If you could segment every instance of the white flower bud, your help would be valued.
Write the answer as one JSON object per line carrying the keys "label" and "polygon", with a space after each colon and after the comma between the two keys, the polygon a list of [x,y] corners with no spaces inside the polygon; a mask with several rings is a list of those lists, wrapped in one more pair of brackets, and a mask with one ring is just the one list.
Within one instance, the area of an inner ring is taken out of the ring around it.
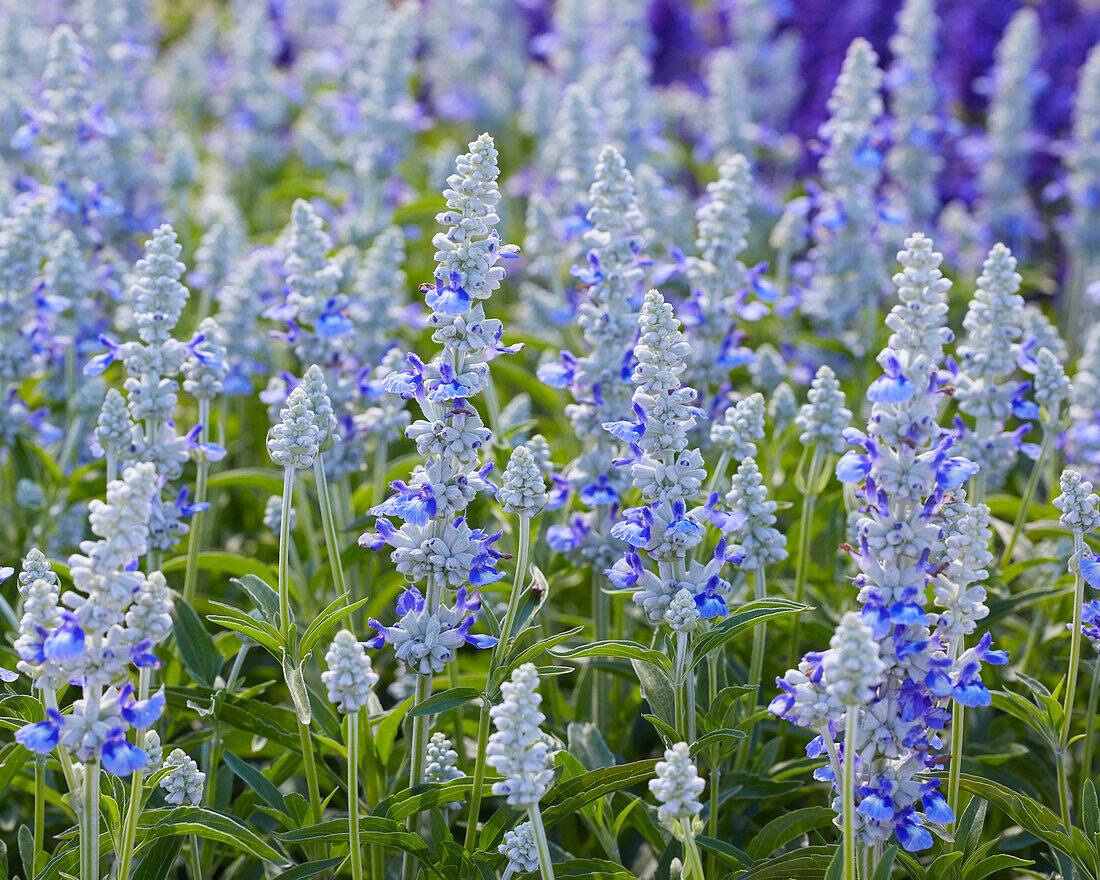
{"label": "white flower bud", "polygon": [[818,370],[811,384],[807,403],[800,408],[796,421],[802,432],[798,440],[806,447],[820,442],[827,451],[838,454],[844,451],[846,445],[842,435],[843,430],[849,426],[853,414],[845,407],[846,399],[833,370],[828,365],[822,365]]}
{"label": "white flower bud", "polygon": [[1089,533],[1100,527],[1100,513],[1097,509],[1099,498],[1093,491],[1093,484],[1083,478],[1081,474],[1075,470],[1068,468],[1062,471],[1060,479],[1061,494],[1054,499],[1053,504],[1061,513],[1059,520],[1062,525],[1076,532]]}
{"label": "white flower bud", "polygon": [[275,424],[267,440],[268,451],[274,463],[280,466],[304,469],[311,467],[319,450],[318,429],[307,392],[299,385],[288,396],[285,407],[280,412],[281,421]]}
{"label": "white flower bud", "polygon": [[549,764],[550,747],[543,737],[540,727],[546,716],[538,709],[541,697],[538,693],[539,678],[535,664],[527,663],[515,669],[510,680],[501,686],[503,701],[489,711],[496,729],[490,737],[486,752],[488,765],[494,767],[504,778],[492,786],[493,794],[506,797],[508,805],[522,809],[537,805],[550,786],[552,774]]}
{"label": "white flower bud", "polygon": [[526,821],[518,825],[514,830],[505,832],[503,841],[498,847],[498,852],[507,857],[509,861],[508,867],[513,873],[533,872],[538,870],[539,863],[537,846],[530,822]]}
{"label": "white flower bud", "polygon": [[649,781],[649,788],[659,803],[658,814],[661,822],[668,827],[683,819],[695,822],[703,806],[698,798],[705,786],[703,779],[699,776],[695,765],[691,760],[688,744],[682,742],[665,751],[663,760],[656,763],[656,778]]}
{"label": "white flower bud", "polygon": [[372,689],[379,680],[362,645],[349,630],[342,629],[336,635],[326,655],[327,670],[320,676],[328,691],[328,699],[337,705],[339,712],[353,713],[366,706]]}
{"label": "white flower bud", "polygon": [[513,451],[503,475],[503,483],[498,494],[502,509],[507,513],[529,518],[538,515],[545,507],[548,501],[545,482],[537,462],[525,446],[519,445]]}
{"label": "white flower bud", "polygon": [[199,770],[196,762],[180,749],[174,749],[164,761],[164,766],[172,769],[160,780],[160,785],[165,791],[165,802],[171,805],[199,806],[202,801],[205,773]]}
{"label": "white flower bud", "polygon": [[831,648],[822,661],[828,695],[847,705],[865,705],[874,697],[874,689],[881,683],[885,668],[879,656],[879,647],[870,629],[855,612],[848,612],[842,618],[830,643]]}

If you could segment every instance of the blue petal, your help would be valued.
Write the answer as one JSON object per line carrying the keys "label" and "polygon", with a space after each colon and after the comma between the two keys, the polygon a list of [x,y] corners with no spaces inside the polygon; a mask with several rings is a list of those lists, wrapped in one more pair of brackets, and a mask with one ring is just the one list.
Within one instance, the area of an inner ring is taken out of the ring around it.
{"label": "blue petal", "polygon": [[159,691],[148,699],[129,702],[121,707],[120,714],[125,721],[134,727],[144,729],[149,728],[163,713],[165,706],[165,696],[163,691]]}
{"label": "blue petal", "polygon": [[914,392],[913,382],[903,375],[895,376],[883,375],[872,382],[867,391],[867,398],[873,402],[886,403],[901,403],[911,398]]}
{"label": "blue petal", "polygon": [[835,470],[837,479],[843,483],[851,483],[858,482],[866,477],[872,467],[869,456],[853,451],[847,451],[837,463]]}
{"label": "blue petal", "polygon": [[1095,589],[1100,589],[1100,556],[1094,555],[1080,558],[1079,565],[1079,569],[1082,576],[1088,585]]}
{"label": "blue petal", "polygon": [[102,764],[105,770],[117,776],[127,776],[136,771],[141,770],[146,766],[148,759],[146,752],[119,736],[106,742],[102,750]]}
{"label": "blue petal", "polygon": [[16,731],[15,740],[29,750],[37,754],[47,754],[57,746],[59,739],[59,726],[53,719],[40,722],[28,724]]}

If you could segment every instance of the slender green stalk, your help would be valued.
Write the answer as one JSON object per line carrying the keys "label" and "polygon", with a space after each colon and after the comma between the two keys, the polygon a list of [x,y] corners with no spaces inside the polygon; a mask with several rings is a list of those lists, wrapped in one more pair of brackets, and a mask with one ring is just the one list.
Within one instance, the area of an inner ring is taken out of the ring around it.
{"label": "slender green stalk", "polygon": [[[603,592],[601,579],[605,576],[594,568],[591,575],[591,597],[594,619],[594,629],[597,642],[605,640],[609,637],[609,597]],[[605,677],[593,669],[592,676],[593,716],[601,730],[609,730],[611,726],[610,712],[611,708],[604,692]]]}
{"label": "slender green stalk", "polygon": [[549,846],[539,807],[537,804],[528,808],[528,814],[538,854],[540,872],[542,880],[554,880],[554,874]]}
{"label": "slender green stalk", "polygon": [[358,720],[359,712],[347,715],[348,785],[349,827],[351,866],[353,880],[362,880],[363,874],[361,856],[359,824],[358,747]]}
{"label": "slender green stalk", "polygon": [[83,439],[84,433],[83,417],[78,415],[73,419],[65,436],[63,446],[58,459],[58,465],[62,472],[67,473],[69,468],[69,462],[77,446],[79,440]]}
{"label": "slender green stalk", "polygon": [[686,819],[679,819],[678,823],[679,829],[679,837],[681,841],[683,854],[683,870],[681,876],[682,880],[706,880],[706,876],[703,871],[702,859],[694,835],[690,826],[690,821]]}
{"label": "slender green stalk", "polygon": [[[424,770],[427,745],[429,716],[419,715],[413,718],[413,728],[410,740],[410,787],[421,784],[424,780]],[[414,706],[419,705],[431,695],[432,679],[430,675],[418,675],[414,701]],[[404,855],[402,874],[404,880],[415,880],[417,869],[416,859],[407,851]],[[412,813],[406,821],[406,828],[416,834],[419,821],[419,813]]]}
{"label": "slender green stalk", "polygon": [[856,849],[854,813],[855,809],[855,753],[854,742],[858,708],[855,704],[848,707],[847,713],[843,769],[842,795],[843,803],[843,845],[844,865],[843,876],[844,880],[856,880]]}
{"label": "slender green stalk", "polygon": [[475,761],[475,769],[470,799],[464,843],[465,849],[472,852],[477,833],[485,771],[485,755],[490,726],[489,701],[483,698],[479,719],[477,749]]}
{"label": "slender green stalk", "polygon": [[[199,510],[191,517],[184,585],[184,599],[189,603],[193,603],[198,577],[198,561],[202,540],[203,511]],[[209,464],[204,455],[197,464],[195,503],[200,506],[206,502]],[[210,399],[199,399],[199,413],[200,427],[199,442],[205,444],[209,437]]]}
{"label": "slender green stalk", "polygon": [[675,677],[674,688],[675,718],[678,730],[684,741],[690,744],[695,740],[689,731],[692,725],[689,716],[694,714],[689,707],[689,677],[688,670],[690,659],[689,633],[685,631],[676,632],[676,640]]}
{"label": "slender green stalk", "polygon": [[330,490],[325,470],[324,453],[319,453],[314,460],[314,468],[323,528],[333,579],[338,595],[343,595],[347,590],[346,581],[340,554],[340,547],[333,510]]}
{"label": "slender green stalk", "polygon": [[317,773],[311,737],[308,726],[301,719],[297,717],[297,725],[303,753],[303,759],[307,781],[307,787],[315,822],[319,823],[322,818],[322,812]]}
{"label": "slender green stalk", "polygon": [[507,655],[508,644],[511,638],[511,630],[514,624],[522,591],[530,545],[530,518],[526,516],[518,516],[519,526],[517,541],[517,558],[512,588],[506,613],[501,629],[500,639],[492,654],[491,668],[494,672],[496,667]]}
{"label": "slender green stalk", "polygon": [[34,796],[34,827],[33,868],[37,872],[40,859],[44,849],[45,813],[45,755],[35,755]]}
{"label": "slender green stalk", "polygon": [[1100,693],[1100,657],[1094,663],[1089,693],[1085,729],[1088,733],[1084,740],[1084,754],[1081,767],[1082,781],[1081,779],[1082,792],[1085,781],[1092,778],[1092,770],[1095,736],[1091,734],[1096,729],[1095,724]]}
{"label": "slender green stalk", "polygon": [[[817,487],[821,458],[821,445],[815,445],[805,482],[807,488],[802,507],[800,521],[799,542],[796,561],[796,576],[794,600],[800,604],[804,598],[812,527],[817,498]],[[795,615],[787,666],[793,669],[799,658],[799,648],[802,620],[802,615]]]}
{"label": "slender green stalk", "polygon": [[1074,582],[1075,586],[1069,669],[1063,707],[1064,716],[1062,729],[1059,741],[1058,760],[1060,801],[1063,824],[1070,830],[1069,784],[1066,757],[1071,729],[1076,687],[1079,670],[1081,635],[1084,595],[1084,580],[1079,569],[1079,561],[1085,549],[1083,534],[1080,530],[1074,530]]}
{"label": "slender green stalk", "polygon": [[189,869],[192,880],[202,880],[202,872],[199,857],[199,847],[197,835],[191,835],[190,839],[189,854]]}
{"label": "slender green stalk", "polygon": [[[718,839],[718,820],[720,803],[721,765],[719,746],[715,745],[711,750],[710,763],[708,834],[713,839]],[[708,712],[712,710],[718,694],[718,656],[713,652],[707,657],[708,667]],[[708,876],[716,876],[717,868],[716,853],[708,852]]]}
{"label": "slender green stalk", "polygon": [[707,484],[706,493],[708,495],[715,490],[720,479],[724,481],[730,458],[730,454],[729,450],[723,450]]}
{"label": "slender green stalk", "polygon": [[[755,627],[753,631],[753,639],[748,684],[756,690],[752,698],[754,708],[759,705],[759,694],[764,662],[766,643],[766,623]],[[767,597],[767,593],[764,567],[753,569],[754,600],[761,600]]]}
{"label": "slender green stalk", "polygon": [[[368,713],[360,711],[360,723],[363,727],[365,746],[363,750],[364,776],[369,806],[373,809],[380,799],[381,786],[374,736]],[[370,878],[385,878],[385,854],[382,844],[371,842],[368,847],[371,869]]]}
{"label": "slender green stalk", "polygon": [[1043,437],[1041,443],[1039,455],[1033,466],[1014,521],[1012,533],[1002,553],[999,563],[999,569],[1011,562],[1012,553],[1027,517],[1030,504],[1036,490],[1043,466],[1050,454],[1055,435],[1044,426]]}
{"label": "slender green stalk", "polygon": [[948,803],[957,820],[959,815],[958,811],[962,756],[965,733],[965,706],[956,702],[953,708],[948,786]]}
{"label": "slender green stalk", "polygon": [[289,591],[289,566],[288,562],[290,541],[290,513],[293,500],[295,469],[291,466],[284,469],[284,482],[281,513],[278,568],[278,581],[280,628],[285,643],[290,651],[290,633],[291,621]]}
{"label": "slender green stalk", "polygon": [[99,839],[100,813],[99,808],[100,792],[99,764],[95,760],[84,764],[83,802],[82,807],[81,824],[84,832],[81,849],[81,880],[99,880]]}

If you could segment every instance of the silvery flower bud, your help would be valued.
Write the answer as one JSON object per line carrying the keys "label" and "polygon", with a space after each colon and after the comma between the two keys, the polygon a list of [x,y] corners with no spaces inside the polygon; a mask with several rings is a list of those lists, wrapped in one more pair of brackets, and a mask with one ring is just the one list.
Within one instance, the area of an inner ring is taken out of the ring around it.
{"label": "silvery flower bud", "polygon": [[318,431],[318,440],[320,451],[324,452],[332,448],[340,439],[338,428],[339,424],[336,418],[329,394],[323,370],[315,364],[308,368],[302,380],[301,385],[309,399],[310,405]]}
{"label": "silvery flower bud", "polygon": [[765,400],[763,394],[755,393],[744,398],[726,410],[722,422],[713,424],[711,431],[711,440],[719,448],[728,452],[732,459],[738,461],[755,456],[757,451],[756,442],[764,438],[765,426]]}
{"label": "silvery flower bud", "polygon": [[842,618],[830,643],[831,648],[822,661],[828,695],[847,705],[865,705],[874,697],[874,689],[882,682],[885,667],[879,656],[879,647],[870,629],[855,612],[848,612]]}
{"label": "silvery flower bud", "polygon": [[361,644],[350,631],[343,629],[338,632],[325,657],[328,668],[320,677],[328,690],[328,699],[337,705],[339,712],[353,713],[366,706],[372,689],[378,680],[377,674],[373,671],[370,660]]}
{"label": "silvery flower bud", "polygon": [[679,589],[672,599],[664,616],[666,622],[675,632],[692,632],[698,627],[701,617],[694,595],[688,589]]}
{"label": "silvery flower bud", "polygon": [[509,859],[508,869],[514,873],[533,872],[539,870],[539,862],[537,846],[530,822],[526,821],[518,825],[514,830],[505,832],[503,842],[498,846],[498,851]]}
{"label": "silvery flower bud", "polygon": [[287,468],[305,469],[311,467],[319,450],[318,439],[319,432],[307,393],[300,384],[288,396],[285,407],[280,411],[280,422],[276,423],[268,437],[267,444],[269,454],[275,464]]}
{"label": "silvery flower bud", "polygon": [[659,802],[658,815],[663,824],[670,826],[681,820],[695,821],[703,807],[698,798],[706,786],[690,757],[689,746],[681,741],[665,751],[664,760],[657,763],[655,768],[657,776],[649,782],[649,788]]}
{"label": "silvery flower bud", "polygon": [[515,669],[510,680],[501,686],[503,701],[491,709],[490,713],[496,730],[490,737],[487,748],[487,764],[498,770],[503,779],[492,786],[493,794],[506,797],[508,804],[521,809],[537,805],[550,786],[552,773],[548,765],[549,747],[539,727],[546,717],[538,708],[542,697],[538,694],[539,678],[535,664],[527,663]]}
{"label": "silvery flower bud", "polygon": [[118,457],[130,445],[131,435],[131,422],[125,400],[120,392],[115,388],[110,388],[106,393],[99,415],[95,432],[96,439],[103,450]]}
{"label": "silvery flower bud", "polygon": [[205,777],[205,773],[199,770],[196,762],[180,749],[174,749],[164,761],[164,766],[172,769],[160,780],[160,785],[165,791],[165,802],[174,806],[184,805],[197,806],[201,804]]}
{"label": "silvery flower bud", "polygon": [[162,745],[160,737],[156,730],[149,730],[145,732],[143,740],[143,749],[147,756],[146,772],[149,773],[155,772],[161,768],[164,762]]}
{"label": "silvery flower bud", "polygon": [[1097,509],[1099,498],[1093,491],[1093,484],[1083,478],[1081,474],[1075,470],[1068,468],[1062,472],[1060,479],[1061,494],[1054,499],[1053,504],[1061,513],[1059,520],[1062,525],[1069,529],[1087,534],[1097,529],[1100,524],[1100,513]]}
{"label": "silvery flower bud", "polygon": [[1036,358],[1036,370],[1034,383],[1035,391],[1034,395],[1035,401],[1046,413],[1051,424],[1055,424],[1059,421],[1063,403],[1069,398],[1071,383],[1060,360],[1048,348],[1041,348]]}
{"label": "silvery flower bud", "polygon": [[845,407],[846,399],[833,370],[828,365],[822,365],[818,370],[811,384],[807,403],[801,407],[796,421],[802,432],[798,440],[806,447],[821,442],[827,451],[837,454],[843,452],[846,446],[842,433],[849,425],[853,413]]}
{"label": "silvery flower bud", "polygon": [[505,513],[531,518],[537,515],[545,508],[548,501],[545,482],[537,462],[525,446],[519,445],[513,451],[503,475],[503,483],[498,494],[498,498]]}
{"label": "silvery flower bud", "polygon": [[452,748],[452,744],[448,737],[441,732],[436,731],[428,742],[426,757],[425,777],[429,782],[443,783],[462,778],[464,774],[457,768],[457,752]]}

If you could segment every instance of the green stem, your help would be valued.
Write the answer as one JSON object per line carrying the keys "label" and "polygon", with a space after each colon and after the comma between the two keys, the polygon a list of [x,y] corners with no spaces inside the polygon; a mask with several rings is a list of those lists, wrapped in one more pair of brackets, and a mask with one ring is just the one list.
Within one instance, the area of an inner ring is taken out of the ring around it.
{"label": "green stem", "polygon": [[[376,806],[380,799],[380,791],[381,785],[373,732],[367,712],[360,713],[365,736],[364,763],[364,776],[369,804],[372,809]],[[382,844],[371,842],[368,847],[371,866],[371,878],[385,878],[385,854]]]}
{"label": "green stem", "polygon": [[855,809],[855,755],[854,740],[858,709],[857,705],[850,705],[847,712],[843,768],[842,796],[843,800],[843,828],[844,880],[856,880],[855,831],[854,813]]}
{"label": "green stem", "polygon": [[554,880],[554,874],[549,846],[539,807],[537,804],[528,808],[528,814],[538,854],[540,872],[542,880]]}
{"label": "green stem", "polygon": [[349,827],[352,880],[362,880],[363,876],[361,854],[359,825],[358,746],[358,712],[347,715],[348,787]]}
{"label": "green stem", "polygon": [[485,760],[486,748],[490,725],[489,702],[487,698],[483,698],[479,717],[478,736],[474,775],[469,807],[464,844],[466,850],[472,853],[477,832],[486,764]]}
{"label": "green stem", "polygon": [[[720,803],[721,763],[719,746],[715,745],[711,750],[710,762],[709,807],[708,823],[709,827],[709,836],[713,839],[718,839],[718,820]],[[718,688],[717,675],[718,671],[718,661],[717,654],[713,652],[707,657],[708,667],[708,712],[712,711],[717,698]],[[708,852],[708,876],[717,876],[717,867],[716,855],[712,852]]]}
{"label": "green stem", "polygon": [[[766,648],[766,623],[754,628],[752,650],[749,673],[749,685],[757,690],[753,698],[753,708],[759,705],[759,694]],[[765,572],[763,566],[753,570],[754,600],[760,600],[765,599],[767,594]]]}
{"label": "green stem", "polygon": [[1058,750],[1060,801],[1063,822],[1070,834],[1069,784],[1066,757],[1072,724],[1072,719],[1079,668],[1082,619],[1084,595],[1084,580],[1080,571],[1079,563],[1085,547],[1082,530],[1074,530],[1074,580],[1075,586],[1069,669],[1063,709],[1064,715]]}
{"label": "green stem", "polygon": [[323,452],[315,457],[314,467],[323,528],[333,578],[338,594],[342,595],[348,591],[340,554],[340,550],[330,491],[325,469]]}
{"label": "green stem", "polygon": [[1015,518],[1012,533],[1002,553],[998,567],[1002,569],[1011,561],[1012,553],[1027,517],[1031,501],[1035,493],[1044,464],[1050,453],[1055,437],[1054,433],[1044,428],[1039,455],[1033,466]]}
{"label": "green stem", "polygon": [[959,816],[958,808],[961,772],[961,765],[965,732],[965,705],[955,702],[952,720],[951,752],[949,767],[948,790],[948,803],[957,820]]}
{"label": "green stem", "polygon": [[44,849],[45,814],[45,755],[35,755],[34,825],[33,869],[37,872],[41,854]]}
{"label": "green stem", "polygon": [[721,454],[708,483],[706,493],[708,495],[715,490],[719,480],[724,480],[730,457],[730,450],[724,450]]}
{"label": "green stem", "polygon": [[280,628],[286,647],[290,650],[290,633],[291,623],[289,589],[289,566],[288,562],[290,541],[290,512],[293,501],[295,474],[295,467],[291,466],[284,469],[284,481],[280,527],[278,570],[278,581]]}
{"label": "green stem", "polygon": [[100,824],[99,801],[99,764],[93,761],[84,764],[83,801],[81,824],[84,832],[81,850],[81,880],[99,880],[99,830]]}
{"label": "green stem", "polygon": [[[597,641],[607,640],[609,632],[609,597],[602,591],[602,573],[594,569],[591,576],[591,588],[592,606],[594,613],[594,628]],[[592,683],[594,715],[601,730],[611,729],[610,711],[611,707],[603,692],[606,678],[594,670]]]}
{"label": "green stem", "polygon": [[[194,601],[198,575],[198,561],[202,540],[203,511],[201,510],[192,515],[188,544],[184,588],[184,600],[190,604]],[[197,464],[195,503],[201,506],[206,502],[209,465],[204,456]],[[209,436],[210,399],[199,399],[199,414],[200,426],[199,443],[207,443]]]}
{"label": "green stem", "polygon": [[[410,740],[410,788],[424,782],[424,768],[426,756],[429,716],[419,715],[413,718],[413,728]],[[413,707],[420,704],[431,695],[432,685],[432,676],[418,674]],[[404,855],[402,874],[404,880],[414,880],[417,872],[417,865],[415,857],[407,851]],[[406,827],[411,832],[416,833],[420,814],[415,812],[406,819]]]}
{"label": "green stem", "polygon": [[[796,574],[794,601],[801,604],[804,599],[807,569],[809,559],[810,539],[817,496],[816,492],[809,491],[804,498],[800,520],[799,546],[797,551]],[[787,664],[788,668],[794,668],[799,658],[799,647],[802,621],[802,615],[795,615],[792,631],[791,642]],[[810,479],[806,481],[809,486],[816,486],[816,464],[819,458],[818,446],[814,451],[810,467]]]}
{"label": "green stem", "polygon": [[320,823],[322,819],[322,812],[317,773],[311,737],[308,726],[298,717],[297,724],[302,750],[309,796],[315,823]]}
{"label": "green stem", "polygon": [[1082,779],[1082,792],[1085,781],[1092,778],[1091,773],[1092,769],[1095,737],[1092,733],[1095,729],[1095,722],[1100,694],[1100,657],[1094,664],[1088,700],[1085,730],[1089,732],[1084,741],[1084,754],[1081,767]]}
{"label": "green stem", "polygon": [[683,870],[681,876],[682,880],[706,880],[698,847],[688,819],[678,819],[684,861]]}
{"label": "green stem", "polygon": [[190,839],[189,854],[189,869],[192,880],[202,880],[202,873],[199,858],[199,848],[197,835],[192,835]]}
{"label": "green stem", "polygon": [[522,592],[530,546],[530,518],[526,516],[518,516],[519,528],[517,540],[517,557],[513,583],[507,610],[501,629],[500,639],[492,655],[491,668],[494,672],[496,667],[506,657],[508,645],[511,638],[511,630],[514,624]]}

